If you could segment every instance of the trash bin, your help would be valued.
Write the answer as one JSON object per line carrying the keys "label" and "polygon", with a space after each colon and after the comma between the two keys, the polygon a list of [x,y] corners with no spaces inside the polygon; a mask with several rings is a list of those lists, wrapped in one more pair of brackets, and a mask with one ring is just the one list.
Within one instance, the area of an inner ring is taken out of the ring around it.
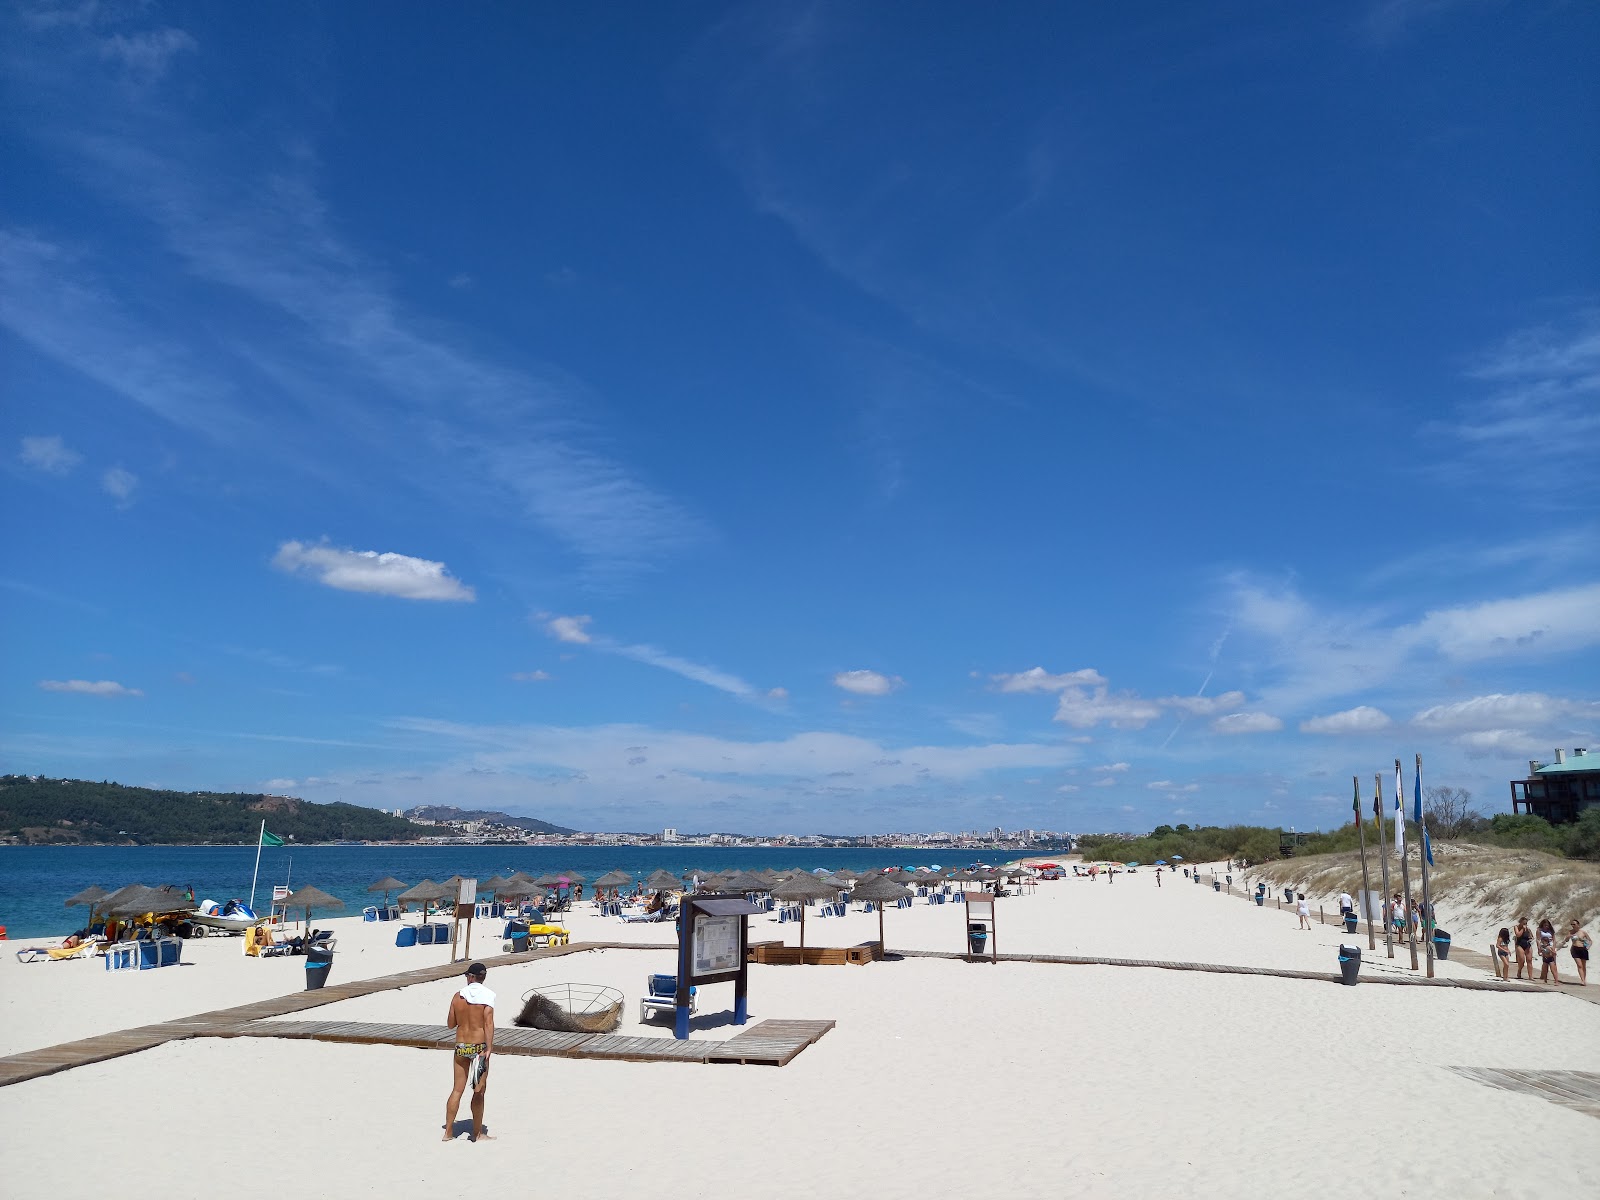
{"label": "trash bin", "polygon": [[1231,887],[1233,880],[1233,876],[1229,873],[1225,878],[1227,884]]}
{"label": "trash bin", "polygon": [[307,952],[305,965],[306,977],[305,990],[320,990],[325,984],[332,966],[334,951],[325,948],[316,947]]}
{"label": "trash bin", "polygon": [[526,922],[518,920],[507,923],[506,935],[510,940],[513,953],[520,953],[526,951],[529,947],[530,930]]}
{"label": "trash bin", "polygon": [[968,931],[969,947],[972,955],[979,956],[985,954],[988,935],[986,927],[981,923],[974,922],[969,924]]}
{"label": "trash bin", "polygon": [[1451,935],[1441,929],[1435,929],[1433,940],[1436,957],[1441,960],[1448,960],[1451,941]]}
{"label": "trash bin", "polygon": [[1358,918],[1354,910],[1344,914],[1343,921],[1346,932],[1351,933],[1356,933],[1358,926]]}
{"label": "trash bin", "polygon": [[1220,892],[1222,886],[1221,881],[1213,879],[1213,887],[1215,892]]}
{"label": "trash bin", "polygon": [[1264,905],[1265,893],[1259,891],[1254,895],[1255,902],[1259,907]]}
{"label": "trash bin", "polygon": [[1342,984],[1352,986],[1356,984],[1361,962],[1361,952],[1359,947],[1343,944],[1339,946],[1339,960]]}

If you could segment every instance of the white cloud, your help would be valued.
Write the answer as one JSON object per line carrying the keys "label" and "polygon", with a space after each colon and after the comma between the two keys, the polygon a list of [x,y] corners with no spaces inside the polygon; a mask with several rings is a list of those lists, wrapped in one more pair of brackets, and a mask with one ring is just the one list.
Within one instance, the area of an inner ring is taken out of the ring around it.
{"label": "white cloud", "polygon": [[1463,748],[1469,757],[1532,757],[1542,753],[1548,753],[1547,741],[1524,731],[1515,729],[1494,729],[1464,733],[1455,738],[1455,742]]}
{"label": "white cloud", "polygon": [[1093,781],[1090,786],[1098,788],[1104,788],[1117,786],[1118,780],[1111,777],[1098,779]]}
{"label": "white cloud", "polygon": [[25,466],[51,474],[65,475],[82,461],[82,456],[68,447],[60,436],[31,436],[22,438],[19,459]]}
{"label": "white cloud", "polygon": [[1488,602],[1476,605],[1429,612],[1410,633],[1421,643],[1431,646],[1449,658],[1468,661],[1533,654],[1548,654],[1586,648],[1600,643],[1600,583]]}
{"label": "white cloud", "polygon": [[1093,768],[1093,770],[1104,773],[1116,773],[1125,772],[1130,769],[1130,764],[1126,762],[1117,762],[1100,766]]}
{"label": "white cloud", "polygon": [[1062,693],[1053,719],[1076,728],[1089,728],[1104,723],[1119,729],[1139,729],[1161,716],[1160,705],[1126,691],[1111,694],[1104,685],[1090,690],[1068,687]]}
{"label": "white cloud", "polygon": [[1074,793],[1080,790],[1077,784],[1067,783],[1057,786],[1055,790],[1059,793],[1068,794]]}
{"label": "white cloud", "polygon": [[1374,707],[1363,705],[1344,711],[1311,718],[1300,723],[1299,727],[1302,732],[1325,734],[1349,734],[1375,732],[1390,726],[1391,720],[1387,714]]}
{"label": "white cloud", "polygon": [[861,669],[839,672],[833,678],[833,683],[841,689],[856,695],[871,696],[880,696],[887,695],[901,685],[902,681],[897,677],[890,677],[872,670]]}
{"label": "white cloud", "polygon": [[552,616],[546,622],[546,630],[553,637],[560,641],[573,644],[590,644],[592,639],[586,628],[593,621],[589,615],[578,616]]}
{"label": "white cloud", "polygon": [[52,680],[40,680],[37,685],[40,689],[53,692],[78,694],[107,697],[143,696],[141,689],[127,687],[120,683],[108,680],[90,681],[73,679],[64,681]]}
{"label": "white cloud", "polygon": [[260,785],[265,792],[281,792],[298,787],[298,781],[291,778],[276,778],[263,781]]}
{"label": "white cloud", "polygon": [[472,602],[475,598],[474,590],[449,574],[445,564],[392,552],[356,551],[322,544],[310,545],[295,541],[281,543],[272,565],[288,574],[306,575],[329,587],[359,593],[388,595],[411,600]]}
{"label": "white cloud", "polygon": [[101,478],[101,486],[104,491],[115,499],[124,507],[130,503],[139,481],[136,475],[122,467],[114,467],[105,471]]}
{"label": "white cloud", "polygon": [[999,691],[1007,693],[1058,692],[1071,687],[1093,687],[1106,685],[1106,679],[1093,669],[1082,669],[1062,674],[1051,674],[1037,666],[1022,672],[1013,674],[995,674],[990,677]]}
{"label": "white cloud", "polygon": [[1231,735],[1270,732],[1281,730],[1284,724],[1280,718],[1263,712],[1244,712],[1219,717],[1211,723],[1211,728],[1218,733]]}
{"label": "white cloud", "polygon": [[532,671],[515,673],[511,677],[514,681],[525,682],[539,682],[551,680],[552,676],[542,669],[536,669]]}
{"label": "white cloud", "polygon": [[1571,700],[1534,693],[1490,694],[1421,710],[1412,719],[1412,723],[1421,729],[1444,732],[1508,730],[1513,727],[1549,727],[1570,718],[1586,721],[1600,720],[1600,702]]}
{"label": "white cloud", "polygon": [[1170,696],[1162,698],[1159,703],[1166,707],[1173,708],[1195,717],[1207,717],[1229,712],[1242,707],[1246,701],[1245,693],[1238,691],[1229,691],[1213,697],[1198,696]]}
{"label": "white cloud", "polygon": [[767,693],[767,699],[776,703],[783,703],[787,701],[789,697],[788,690],[780,686],[769,689]]}
{"label": "white cloud", "polygon": [[1146,785],[1148,789],[1160,791],[1166,793],[1193,793],[1200,790],[1199,785],[1194,783],[1180,785],[1170,780],[1158,780],[1150,782]]}

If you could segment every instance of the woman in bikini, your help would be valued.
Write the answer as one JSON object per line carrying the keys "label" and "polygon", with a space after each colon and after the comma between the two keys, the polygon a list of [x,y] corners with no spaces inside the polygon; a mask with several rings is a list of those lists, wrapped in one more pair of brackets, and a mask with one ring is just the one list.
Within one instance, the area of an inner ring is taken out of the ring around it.
{"label": "woman in bikini", "polygon": [[1510,973],[1511,935],[1509,929],[1502,926],[1492,950],[1493,963],[1497,979],[1510,979]]}
{"label": "woman in bikini", "polygon": [[1567,944],[1574,962],[1580,986],[1586,986],[1587,965],[1592,939],[1578,919],[1573,919],[1570,923]]}
{"label": "woman in bikini", "polygon": [[1538,927],[1538,946],[1541,962],[1540,982],[1548,980],[1556,985],[1560,984],[1556,952],[1554,930],[1551,921],[1547,918],[1540,921]]}
{"label": "woman in bikini", "polygon": [[1525,965],[1528,972],[1528,978],[1532,980],[1532,954],[1533,936],[1528,924],[1528,918],[1524,917],[1517,920],[1514,937],[1516,966],[1516,978],[1523,979],[1523,970]]}

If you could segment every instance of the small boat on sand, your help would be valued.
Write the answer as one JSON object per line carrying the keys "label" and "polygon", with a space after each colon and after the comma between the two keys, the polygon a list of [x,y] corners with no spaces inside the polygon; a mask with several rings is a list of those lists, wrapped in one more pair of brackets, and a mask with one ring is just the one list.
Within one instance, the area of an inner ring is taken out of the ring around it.
{"label": "small boat on sand", "polygon": [[197,930],[204,928],[207,932],[214,930],[232,933],[242,933],[261,920],[249,906],[239,899],[231,899],[222,905],[210,899],[203,901],[198,909],[186,915],[185,920]]}

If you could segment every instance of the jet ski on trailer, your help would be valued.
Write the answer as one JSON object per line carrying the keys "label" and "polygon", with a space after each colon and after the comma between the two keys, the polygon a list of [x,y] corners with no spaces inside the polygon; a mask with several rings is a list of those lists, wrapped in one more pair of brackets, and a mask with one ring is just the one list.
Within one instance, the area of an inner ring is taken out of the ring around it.
{"label": "jet ski on trailer", "polygon": [[186,915],[185,919],[191,930],[190,936],[204,936],[213,931],[241,934],[261,920],[249,906],[241,900],[234,898],[221,905],[212,900],[205,900],[197,910]]}

